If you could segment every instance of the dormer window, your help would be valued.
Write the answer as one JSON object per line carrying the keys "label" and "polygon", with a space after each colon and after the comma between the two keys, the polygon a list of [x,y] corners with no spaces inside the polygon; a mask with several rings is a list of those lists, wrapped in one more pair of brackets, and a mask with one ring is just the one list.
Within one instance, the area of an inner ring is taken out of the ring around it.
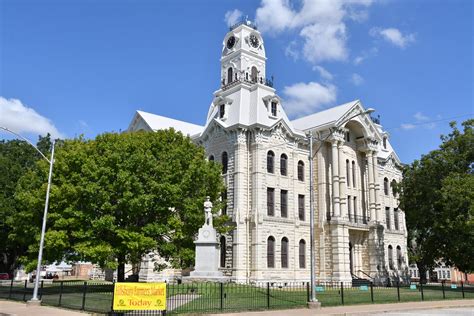
{"label": "dormer window", "polygon": [[219,118],[222,119],[225,117],[225,104],[220,104],[219,109]]}
{"label": "dormer window", "polygon": [[271,115],[276,117],[277,115],[277,103],[276,101],[272,101],[271,104]]}

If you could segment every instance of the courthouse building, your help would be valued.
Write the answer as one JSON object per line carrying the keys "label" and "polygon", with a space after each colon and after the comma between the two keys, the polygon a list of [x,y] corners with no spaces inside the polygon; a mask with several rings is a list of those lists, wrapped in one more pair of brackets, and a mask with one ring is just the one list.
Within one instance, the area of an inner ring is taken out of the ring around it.
{"label": "courthouse building", "polygon": [[[308,281],[310,277],[310,189],[309,164],[313,164],[314,172],[315,228],[315,273],[318,281],[350,282],[354,279],[363,278],[379,282],[402,280],[407,276],[407,238],[404,212],[398,208],[397,194],[393,191],[394,184],[401,180],[401,162],[390,144],[389,135],[377,121],[371,118],[359,99],[294,120],[288,118],[281,100],[266,74],[266,57],[263,37],[251,22],[247,21],[230,28],[223,41],[220,80],[220,86],[214,94],[204,125],[196,125],[141,111],[136,111],[128,131],[146,130],[153,131],[172,127],[188,135],[198,144],[204,147],[209,159],[222,164],[223,177],[227,188],[226,194],[227,207],[221,211],[230,216],[235,226],[235,231],[220,237],[220,266],[222,271],[236,282],[269,281]],[[314,139],[312,159],[309,158],[309,133]]]}

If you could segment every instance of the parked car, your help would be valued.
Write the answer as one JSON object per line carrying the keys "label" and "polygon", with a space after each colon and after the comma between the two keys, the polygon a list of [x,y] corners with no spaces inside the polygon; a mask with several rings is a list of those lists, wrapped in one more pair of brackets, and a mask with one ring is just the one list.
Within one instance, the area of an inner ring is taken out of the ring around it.
{"label": "parked car", "polygon": [[10,278],[8,273],[0,273],[0,280],[9,280]]}

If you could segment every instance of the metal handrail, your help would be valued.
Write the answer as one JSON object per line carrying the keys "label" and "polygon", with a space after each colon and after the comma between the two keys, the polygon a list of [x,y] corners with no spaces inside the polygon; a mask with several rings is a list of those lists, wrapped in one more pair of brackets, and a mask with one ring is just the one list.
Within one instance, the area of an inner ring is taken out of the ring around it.
{"label": "metal handrail", "polygon": [[370,275],[365,272],[361,270],[356,271],[359,272],[360,272],[372,280],[374,279],[374,278],[370,276]]}

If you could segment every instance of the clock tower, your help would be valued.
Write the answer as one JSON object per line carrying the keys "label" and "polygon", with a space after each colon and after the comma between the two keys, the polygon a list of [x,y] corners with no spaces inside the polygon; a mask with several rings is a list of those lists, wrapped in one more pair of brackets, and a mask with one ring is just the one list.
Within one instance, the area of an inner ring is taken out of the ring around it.
{"label": "clock tower", "polygon": [[222,51],[221,64],[221,82],[224,87],[237,81],[253,83],[266,83],[265,66],[266,59],[263,39],[260,33],[252,22],[246,20],[231,27],[229,31],[224,38]]}

